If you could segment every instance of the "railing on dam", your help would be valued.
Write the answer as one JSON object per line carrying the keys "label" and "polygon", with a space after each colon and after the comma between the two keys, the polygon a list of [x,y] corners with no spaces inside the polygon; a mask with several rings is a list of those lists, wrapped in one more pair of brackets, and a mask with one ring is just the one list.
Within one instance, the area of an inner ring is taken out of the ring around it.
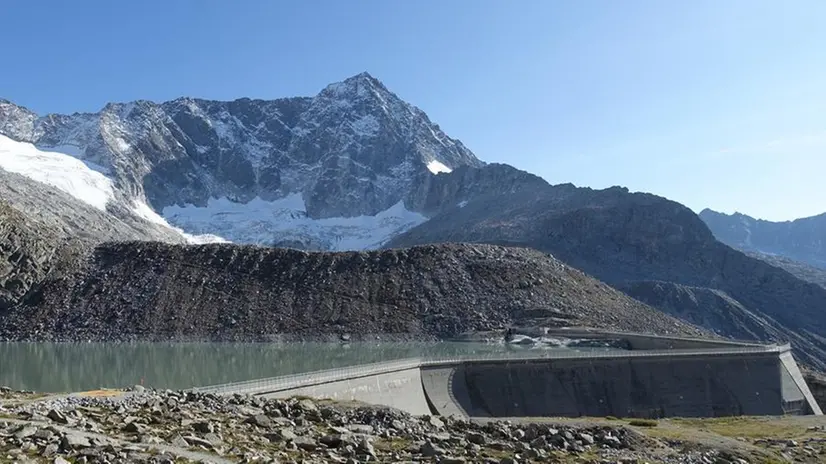
{"label": "railing on dam", "polygon": [[473,355],[445,358],[413,358],[328,369],[310,372],[193,388],[193,391],[218,394],[251,394],[282,391],[309,385],[314,385],[425,367],[442,366],[464,363],[497,362],[537,362],[558,359],[591,359],[596,360],[616,358],[685,357],[710,357],[773,353],[783,353],[792,349],[789,344],[779,345],[702,349],[681,349],[638,351],[579,351],[573,350],[559,351],[511,353],[493,353],[485,355]]}

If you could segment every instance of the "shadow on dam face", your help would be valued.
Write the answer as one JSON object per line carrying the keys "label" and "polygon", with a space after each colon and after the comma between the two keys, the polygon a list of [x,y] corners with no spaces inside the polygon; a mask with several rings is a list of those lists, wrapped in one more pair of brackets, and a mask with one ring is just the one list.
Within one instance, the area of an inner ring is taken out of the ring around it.
{"label": "shadow on dam face", "polygon": [[607,416],[648,418],[671,417],[711,417],[745,415],[783,415],[783,395],[777,354],[770,356],[674,360],[666,358],[571,359],[529,362],[468,363],[453,367],[448,386],[452,400],[468,417],[556,417]]}

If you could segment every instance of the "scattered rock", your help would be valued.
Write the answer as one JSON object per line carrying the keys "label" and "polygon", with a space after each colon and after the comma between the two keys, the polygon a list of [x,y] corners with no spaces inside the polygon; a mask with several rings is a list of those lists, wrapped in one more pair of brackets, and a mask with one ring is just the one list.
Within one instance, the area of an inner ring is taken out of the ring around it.
{"label": "scattered rock", "polygon": [[68,450],[76,450],[91,447],[92,445],[87,437],[78,433],[68,433],[62,436],[61,443],[63,449]]}
{"label": "scattered rock", "polygon": [[53,421],[62,424],[68,424],[69,421],[63,413],[55,409],[51,409],[47,414],[47,417]]}
{"label": "scattered rock", "polygon": [[201,446],[205,448],[209,449],[213,448],[213,444],[209,441],[205,439],[199,438],[200,437],[189,435],[191,436],[184,436],[183,439],[191,446]]}
{"label": "scattered rock", "polygon": [[203,421],[197,422],[192,424],[192,429],[197,432],[206,434],[215,432],[215,428],[212,422]]}
{"label": "scattered rock", "polygon": [[[39,455],[50,462],[58,457],[71,462],[174,462],[175,455],[156,456],[158,445],[208,454],[233,462],[301,461],[310,463],[413,462],[428,460],[440,463],[493,462],[491,455],[505,462],[545,461],[555,457],[549,453],[580,453],[588,447],[608,462],[617,463],[620,459],[641,453],[639,447],[627,453],[634,445],[621,427],[591,427],[585,428],[493,422],[482,424],[459,419],[430,416],[414,417],[390,408],[325,405],[306,399],[266,399],[239,395],[221,396],[201,393],[148,390],[116,401],[103,398],[72,397],[33,403],[11,410],[23,418],[66,424],[45,426],[25,425],[4,426],[0,418],[0,444],[6,436],[15,441],[12,447],[0,448],[1,456]],[[96,431],[116,438],[106,441],[79,430]],[[802,447],[787,449],[801,452],[812,452]]]}
{"label": "scattered rock", "polygon": [[268,416],[261,414],[250,417],[246,421],[259,427],[266,428],[272,427],[273,422]]}
{"label": "scattered rock", "polygon": [[351,424],[346,427],[350,432],[362,434],[371,434],[374,432],[374,428],[372,426],[364,424]]}
{"label": "scattered rock", "polygon": [[319,443],[323,444],[329,448],[337,448],[342,445],[342,440],[341,435],[335,434],[328,434],[323,436],[319,439]]}
{"label": "scattered rock", "polygon": [[377,456],[373,446],[367,438],[363,438],[360,442],[358,446],[357,451],[362,454],[373,457]]}
{"label": "scattered rock", "polygon": [[315,440],[307,437],[296,437],[293,441],[297,448],[307,451],[313,451],[317,449],[318,445]]}
{"label": "scattered rock", "polygon": [[483,445],[487,442],[485,435],[481,433],[476,432],[472,432],[467,434],[466,438],[468,442],[478,445]]}
{"label": "scattered rock", "polygon": [[38,432],[38,428],[34,426],[26,425],[21,427],[14,433],[14,437],[21,440],[33,436]]}
{"label": "scattered rock", "polygon": [[128,422],[124,428],[124,431],[128,433],[143,433],[145,432],[147,427],[145,425],[137,423],[138,422]]}
{"label": "scattered rock", "polygon": [[439,428],[443,428],[445,425],[443,421],[439,418],[435,416],[430,416],[428,420],[429,424],[434,427]]}
{"label": "scattered rock", "polygon": [[425,457],[430,457],[441,456],[445,454],[445,450],[436,446],[428,441],[429,442],[424,442],[421,446],[419,450],[420,454]]}

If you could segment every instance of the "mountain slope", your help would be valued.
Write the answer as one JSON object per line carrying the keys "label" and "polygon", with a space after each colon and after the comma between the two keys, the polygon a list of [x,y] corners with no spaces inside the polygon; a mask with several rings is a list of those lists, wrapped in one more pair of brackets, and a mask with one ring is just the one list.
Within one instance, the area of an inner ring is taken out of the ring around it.
{"label": "mountain slope", "polygon": [[701,327],[714,328],[715,332],[737,339],[752,340],[790,341],[795,345],[799,359],[822,370],[826,369],[826,351],[821,344],[781,324],[764,314],[756,313],[723,291],[706,287],[690,287],[671,282],[651,281],[635,281],[618,287],[631,297],[657,308],[668,314]]}
{"label": "mountain slope", "polygon": [[[686,207],[651,194],[630,193],[621,187],[602,190],[579,189],[569,185],[555,186],[535,182],[489,196],[482,195],[435,217],[390,241],[388,247],[408,246],[423,243],[461,241],[506,244],[533,248],[547,252],[605,282],[623,288],[637,281],[665,281],[687,286],[721,291],[737,302],[750,313],[761,319],[774,321],[788,331],[800,334],[814,351],[799,343],[795,345],[811,360],[818,359],[826,346],[821,334],[826,334],[826,289],[800,280],[787,272],[745,255],[717,241],[702,221]],[[518,177],[513,168],[491,165],[481,169],[498,171],[487,178]],[[731,327],[704,326],[729,336],[738,334]],[[775,340],[780,332],[765,329],[761,339]],[[451,173],[439,181],[448,184],[456,173]]]}
{"label": "mountain slope", "polygon": [[59,260],[62,243],[59,234],[47,227],[31,220],[4,201],[0,200],[0,316],[24,297],[34,285],[39,284],[49,273],[55,262]]}
{"label": "mountain slope", "polygon": [[82,259],[95,244],[106,241],[149,239],[183,244],[184,239],[178,232],[164,226],[146,221],[134,215],[123,214],[121,218],[83,202],[60,189],[34,181],[22,175],[6,172],[0,168],[0,314],[16,304],[30,292],[36,289],[46,278],[72,268],[78,259]]}
{"label": "mountain slope", "polygon": [[702,331],[632,299],[541,252],[484,245],[444,245],[369,252],[327,253],[220,244],[187,246],[140,242],[101,245],[71,273],[47,281],[42,289],[0,321],[0,337],[12,339],[98,340],[177,339],[266,340],[281,336],[318,337],[347,334],[362,338],[377,334],[413,338],[452,337],[468,331],[501,330],[514,323],[544,326],[577,325],[666,334],[703,335]]}
{"label": "mountain slope", "polygon": [[[0,134],[14,141],[72,157],[81,169],[84,164],[93,168],[88,176],[109,189],[107,203],[146,217],[147,213],[159,216],[190,234],[217,234],[231,241],[272,245],[287,245],[311,249],[360,249],[377,246],[394,234],[425,221],[426,217],[408,209],[403,201],[419,182],[461,166],[483,166],[479,160],[459,142],[446,136],[422,111],[398,98],[371,75],[364,73],[328,86],[313,98],[288,98],[270,101],[243,99],[227,102],[182,98],[160,104],[144,101],[106,105],[100,113],[40,116],[7,101],[0,101]],[[30,170],[20,169],[20,173],[39,180]]]}
{"label": "mountain slope", "polygon": [[826,269],[812,266],[783,256],[766,254],[747,250],[746,254],[750,256],[761,260],[786,271],[802,280],[816,284],[822,287],[826,288]]}
{"label": "mountain slope", "polygon": [[775,222],[760,220],[738,213],[728,215],[705,209],[700,213],[700,217],[709,227],[717,239],[733,247],[746,251],[761,253],[767,255],[777,255],[826,270],[826,213],[816,216],[783,222]]}

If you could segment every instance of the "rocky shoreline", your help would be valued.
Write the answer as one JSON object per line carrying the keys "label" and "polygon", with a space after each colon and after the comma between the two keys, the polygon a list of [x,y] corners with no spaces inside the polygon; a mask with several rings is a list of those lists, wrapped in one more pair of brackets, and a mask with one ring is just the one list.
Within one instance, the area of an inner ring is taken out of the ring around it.
{"label": "rocky shoreline", "polygon": [[353,464],[359,462],[423,462],[458,463],[577,462],[621,463],[747,462],[736,456],[717,450],[670,446],[647,437],[625,426],[518,423],[503,421],[479,422],[431,416],[415,417],[394,409],[354,404],[341,404],[301,398],[270,400],[245,396],[222,397],[194,392],[150,391],[137,388],[113,397],[88,397],[70,396],[39,398],[30,394],[3,389],[0,405],[0,461],[6,458],[9,462],[94,463],[148,462],[157,463],[202,462],[226,463],[231,462],[333,462]]}

